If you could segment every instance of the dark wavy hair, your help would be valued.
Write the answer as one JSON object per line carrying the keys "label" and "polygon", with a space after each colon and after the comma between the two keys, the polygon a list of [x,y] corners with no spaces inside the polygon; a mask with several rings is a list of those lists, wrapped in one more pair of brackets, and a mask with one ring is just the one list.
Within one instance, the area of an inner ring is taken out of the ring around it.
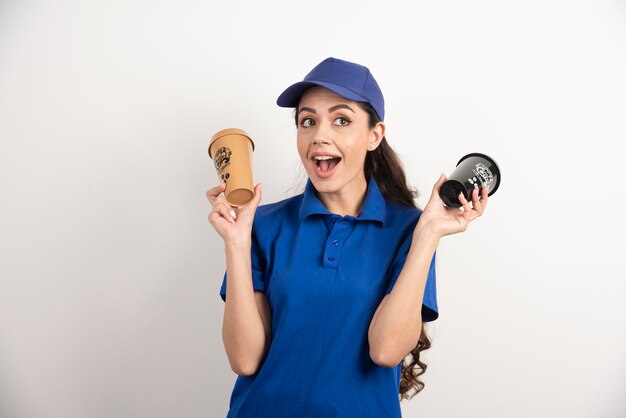
{"label": "dark wavy hair", "polygon": [[[384,136],[378,147],[374,150],[367,152],[364,165],[364,173],[367,180],[373,175],[383,196],[402,205],[420,209],[414,200],[420,195],[418,189],[408,186],[402,162],[397,154],[391,147]],[[420,352],[431,348],[431,340],[428,335],[426,323],[422,322],[420,335],[417,345],[403,358],[399,394],[400,400],[405,399],[409,400],[423,389],[425,385],[418,377],[426,372],[427,365],[420,360]],[[368,115],[369,129],[373,128],[380,120],[379,116],[368,102],[356,102]],[[298,126],[298,108],[295,108],[294,115],[296,126]]]}

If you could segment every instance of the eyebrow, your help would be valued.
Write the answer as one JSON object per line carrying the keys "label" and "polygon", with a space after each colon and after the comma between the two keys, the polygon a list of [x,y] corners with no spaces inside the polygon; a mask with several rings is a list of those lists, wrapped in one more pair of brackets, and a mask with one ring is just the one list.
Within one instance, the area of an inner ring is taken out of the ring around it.
{"label": "eyebrow", "polygon": [[[331,113],[339,109],[346,109],[354,113],[356,113],[349,105],[345,104],[338,104],[328,109],[330,114]],[[298,114],[305,111],[316,114],[316,113],[315,109],[307,107],[303,107],[299,109]]]}
{"label": "eyebrow", "polygon": [[331,112],[331,113],[339,109],[345,109],[349,110],[354,113],[356,113],[351,107],[346,104],[339,104],[330,108],[329,107],[329,112]]}

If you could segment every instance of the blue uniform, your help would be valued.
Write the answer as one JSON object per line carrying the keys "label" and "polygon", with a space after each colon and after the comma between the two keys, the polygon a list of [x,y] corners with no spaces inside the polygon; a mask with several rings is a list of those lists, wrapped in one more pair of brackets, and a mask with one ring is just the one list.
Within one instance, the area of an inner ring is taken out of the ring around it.
{"label": "blue uniform", "polygon": [[[391,291],[404,264],[421,211],[415,208],[404,206],[384,198],[373,176],[368,181],[366,198],[359,216],[341,216],[328,211],[317,197],[310,178],[303,193],[278,202],[259,206],[255,214],[252,231],[252,276],[254,289],[265,292],[272,310],[272,342],[261,368],[253,376],[238,376],[231,397],[228,418],[296,418],[401,417],[399,386],[402,363],[392,368],[379,366],[370,359],[367,334],[371,320],[382,298]],[[423,299],[422,321],[434,321],[438,316],[435,275],[435,255],[433,255]],[[226,273],[219,293],[224,301],[226,296]]]}

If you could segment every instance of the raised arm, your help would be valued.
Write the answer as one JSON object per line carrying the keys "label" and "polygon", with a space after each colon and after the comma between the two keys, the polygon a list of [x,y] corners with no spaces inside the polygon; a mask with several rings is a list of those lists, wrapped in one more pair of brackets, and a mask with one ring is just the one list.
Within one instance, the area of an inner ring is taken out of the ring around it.
{"label": "raised arm", "polygon": [[256,373],[268,349],[271,335],[271,315],[270,308],[264,293],[254,291],[253,286],[251,262],[252,226],[255,213],[261,198],[262,184],[256,184],[254,198],[244,207],[233,209],[222,194],[225,188],[225,182],[205,192],[213,208],[209,216],[209,221],[223,239],[225,248],[227,277],[225,305],[222,332],[223,342],[232,370],[239,375],[250,375]]}
{"label": "raised arm", "polygon": [[446,179],[443,173],[435,184],[429,201],[422,213],[413,233],[411,245],[405,263],[391,292],[382,299],[370,323],[368,331],[368,340],[370,347],[370,358],[381,366],[394,367],[415,347],[419,339],[422,325],[421,310],[430,263],[442,237],[465,231],[471,221],[481,216],[486,208],[488,197],[488,187],[482,189],[480,196],[477,189],[473,189],[471,206],[461,193],[459,199],[463,206],[462,209],[445,207],[439,196],[439,189]]}

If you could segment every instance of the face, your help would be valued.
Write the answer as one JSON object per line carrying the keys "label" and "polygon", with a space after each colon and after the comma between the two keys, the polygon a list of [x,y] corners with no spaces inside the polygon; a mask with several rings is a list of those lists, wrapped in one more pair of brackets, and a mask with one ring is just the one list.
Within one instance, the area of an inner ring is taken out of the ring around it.
{"label": "face", "polygon": [[355,102],[344,98],[327,89],[320,87],[314,87],[307,90],[301,98],[298,108],[297,146],[300,157],[309,177],[318,192],[354,191],[356,188],[365,186],[364,165],[366,154],[378,146],[384,134],[384,124],[380,121],[374,128],[370,128],[368,114]]}

